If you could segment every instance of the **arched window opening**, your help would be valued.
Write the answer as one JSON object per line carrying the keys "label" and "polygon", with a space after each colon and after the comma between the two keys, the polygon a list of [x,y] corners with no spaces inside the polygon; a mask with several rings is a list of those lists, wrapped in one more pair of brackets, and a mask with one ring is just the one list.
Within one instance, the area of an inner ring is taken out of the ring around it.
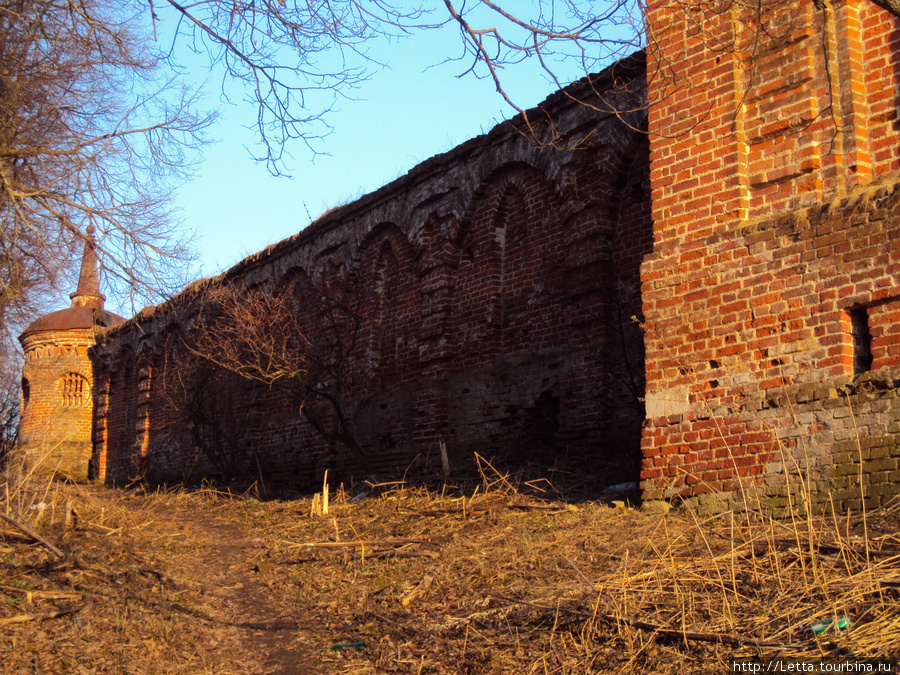
{"label": "arched window opening", "polygon": [[81,406],[87,401],[89,394],[89,384],[85,378],[79,374],[75,373],[68,373],[61,379],[61,393],[63,406],[68,408]]}
{"label": "arched window opening", "polygon": [[30,383],[26,378],[22,378],[21,384],[22,402],[22,412],[27,408],[30,398]]}

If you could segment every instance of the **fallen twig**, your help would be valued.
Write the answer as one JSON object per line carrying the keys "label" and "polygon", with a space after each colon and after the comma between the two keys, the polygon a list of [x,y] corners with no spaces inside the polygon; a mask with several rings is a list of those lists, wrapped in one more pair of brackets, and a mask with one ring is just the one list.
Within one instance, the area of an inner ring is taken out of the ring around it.
{"label": "fallen twig", "polygon": [[26,599],[29,604],[34,600],[51,599],[80,600],[82,596],[81,593],[70,591],[54,591],[32,590],[24,589],[16,587],[4,585],[0,585],[0,590],[7,592],[18,593],[26,596]]}
{"label": "fallen twig", "polygon": [[102,525],[97,523],[92,522],[88,522],[84,525],[96,528],[99,530],[103,530],[102,534],[109,535],[120,532],[122,529],[122,527],[113,528]]}
{"label": "fallen twig", "polygon": [[0,626],[37,620],[51,619],[74,613],[80,611],[85,605],[80,605],[43,613],[27,614],[17,615],[12,617],[0,618]]}
{"label": "fallen twig", "polygon": [[666,628],[662,626],[648,622],[598,613],[597,616],[606,622],[613,624],[625,624],[637,629],[655,633],[662,636],[679,639],[735,646],[744,646],[786,649],[798,649],[798,647],[775,642],[765,641],[726,634],[712,633],[706,633]]}
{"label": "fallen twig", "polygon": [[[440,553],[434,551],[422,550],[405,550],[394,548],[385,548],[381,549],[365,550],[365,558],[369,560],[388,558],[426,558],[435,559],[440,557]],[[313,563],[320,562],[321,558],[310,556],[291,561],[286,561],[281,564],[287,564],[298,565],[306,563]],[[347,549],[339,549],[334,548],[323,550],[335,552]]]}
{"label": "fallen twig", "polygon": [[24,524],[19,522],[7,515],[0,513],[0,518],[12,525],[28,536],[48,549],[56,555],[64,562],[69,556],[46,539]]}
{"label": "fallen twig", "polygon": [[505,504],[493,502],[495,503],[477,504],[472,506],[463,508],[450,508],[438,510],[420,510],[405,506],[401,506],[400,508],[420,516],[429,516],[438,517],[450,515],[463,515],[471,513],[478,513],[494,511],[500,509],[506,508]]}
{"label": "fallen twig", "polygon": [[413,539],[408,539],[361,540],[342,542],[316,542],[296,543],[284,540],[281,542],[287,544],[289,548],[338,548],[398,546],[408,544],[412,544],[423,543],[429,541],[428,539]]}
{"label": "fallen twig", "polygon": [[554,503],[550,504],[521,502],[514,501],[509,503],[507,507],[512,508],[526,510],[566,511],[574,508],[569,505]]}
{"label": "fallen twig", "polygon": [[644,621],[599,612],[591,613],[580,610],[561,607],[550,607],[508,597],[493,593],[485,594],[510,602],[548,611],[569,613],[586,618],[596,618],[610,625],[626,625],[641,630],[654,633],[664,637],[734,646],[745,646],[790,649],[798,649],[797,646],[742,637],[734,635],[714,633],[706,633],[666,628],[660,625]]}
{"label": "fallen twig", "polygon": [[575,564],[572,560],[567,557],[563,556],[563,560],[580,576],[582,580],[586,582],[593,592],[598,592],[598,589],[594,585],[581,571]]}
{"label": "fallen twig", "polygon": [[421,632],[414,629],[408,627],[380,614],[371,611],[367,611],[366,614],[381,621],[397,627],[402,630],[415,635]]}
{"label": "fallen twig", "polygon": [[369,553],[365,556],[370,559],[388,557],[404,558],[425,557],[434,559],[440,557],[440,554],[434,551],[424,551],[414,550],[406,551],[391,549],[387,549]]}

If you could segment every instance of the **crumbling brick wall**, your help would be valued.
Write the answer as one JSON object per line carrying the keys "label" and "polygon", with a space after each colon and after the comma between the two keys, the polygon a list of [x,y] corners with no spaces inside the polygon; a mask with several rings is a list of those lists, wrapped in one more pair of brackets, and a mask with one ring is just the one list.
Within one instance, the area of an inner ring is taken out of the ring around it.
{"label": "crumbling brick wall", "polygon": [[760,499],[772,507],[791,507],[801,495],[849,508],[883,503],[898,492],[900,404],[897,399],[900,278],[900,235],[896,189],[900,19],[868,0],[786,2],[771,0],[754,9],[733,3],[699,3],[686,13],[665,2],[650,2],[647,21],[653,47],[648,52],[654,250],[642,266],[645,323],[647,420],[644,431],[642,484],[645,498],[679,498],[719,507],[724,494],[739,504]]}
{"label": "crumbling brick wall", "polygon": [[[636,57],[594,77],[592,89],[581,82],[529,113],[530,131],[521,117],[426,163],[381,190],[329,213],[293,237],[245,259],[223,276],[242,285],[277,288],[291,278],[337,279],[350,294],[366,295],[360,339],[349,356],[344,405],[357,437],[377,472],[429,471],[440,467],[439,440],[446,442],[454,466],[469,466],[475,453],[517,461],[579,455],[592,466],[605,466],[607,480],[635,479],[638,471],[643,384],[639,263],[651,247],[647,138],[645,133],[643,61]],[[217,472],[217,462],[196,447],[197,426],[179,420],[176,402],[200,371],[181,345],[202,309],[203,281],[166,304],[146,310],[104,336],[98,351],[95,464],[99,475],[118,481],[141,473],[157,480],[184,480]],[[218,373],[203,373],[216,396],[205,404],[250,412],[228,416],[224,441],[240,438],[249,450],[233,468],[248,476],[283,484],[310,485],[327,467],[342,477],[359,472],[359,464],[336,444],[323,441],[292,402],[271,389]]]}
{"label": "crumbling brick wall", "polygon": [[647,326],[648,354],[673,369],[667,395],[648,401],[649,422],[644,434],[644,486],[646,498],[697,497],[712,504],[729,495],[739,502],[761,498],[769,506],[788,506],[805,489],[813,500],[833,500],[837,508],[860,508],[860,461],[864,469],[862,482],[871,507],[896,494],[900,451],[900,407],[896,398],[900,374],[898,326],[900,251],[890,243],[900,241],[900,196],[892,183],[855,202],[846,199],[774,219],[740,224],[710,236],[696,276],[713,281],[687,305],[689,340],[674,330],[682,325],[670,315]]}

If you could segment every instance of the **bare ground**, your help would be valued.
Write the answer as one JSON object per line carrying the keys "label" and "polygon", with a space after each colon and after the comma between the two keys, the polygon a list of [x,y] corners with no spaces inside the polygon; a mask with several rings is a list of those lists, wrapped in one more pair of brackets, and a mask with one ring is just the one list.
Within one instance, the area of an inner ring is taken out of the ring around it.
{"label": "bare ground", "polygon": [[179,592],[178,602],[182,604],[185,612],[214,630],[209,646],[215,646],[221,661],[218,672],[261,672],[282,675],[299,675],[316,672],[307,666],[311,661],[311,650],[305,646],[299,625],[288,617],[288,609],[272,590],[262,582],[254,561],[260,557],[262,540],[254,537],[241,524],[219,516],[214,509],[199,509],[192,503],[178,503],[173,500],[157,500],[146,512],[152,519],[148,530],[157,536],[133,538],[131,544],[137,553],[152,563],[153,569],[162,571],[165,580]]}
{"label": "bare ground", "polygon": [[476,673],[727,672],[735,659],[893,659],[900,655],[900,546],[895,509],[867,514],[865,519],[800,517],[783,520],[727,515],[702,520],[688,513],[651,514],[595,502],[564,503],[555,495],[521,491],[499,475],[465,491],[396,485],[367,488],[357,499],[340,492],[324,517],[313,499],[265,502],[209,490],[148,493],[60,484],[14,489],[0,509],[59,548],[65,560],[9,522],[0,523],[0,638],[0,671],[7,673]]}

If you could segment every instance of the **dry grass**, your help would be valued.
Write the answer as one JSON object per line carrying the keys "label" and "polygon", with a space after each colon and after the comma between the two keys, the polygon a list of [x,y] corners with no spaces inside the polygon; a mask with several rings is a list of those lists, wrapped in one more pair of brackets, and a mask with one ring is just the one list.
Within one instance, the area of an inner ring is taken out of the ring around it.
{"label": "dry grass", "polygon": [[[366,652],[333,657],[329,672],[489,672],[529,673],[648,672],[722,672],[734,658],[779,655],[794,658],[846,657],[887,658],[900,655],[900,615],[891,581],[899,575],[900,547],[893,510],[870,515],[867,531],[851,518],[778,521],[727,514],[703,520],[684,514],[654,515],[592,503],[557,507],[522,497],[507,486],[494,487],[473,497],[449,499],[425,490],[403,488],[334,509],[331,519],[306,519],[290,526],[274,524],[269,530],[279,538],[280,550],[272,542],[273,576],[333,630],[334,639],[366,641]],[[401,539],[421,542],[339,549],[297,545],[339,539],[345,542]],[[813,635],[810,625],[842,616],[850,618],[850,629]]]}
{"label": "dry grass", "polygon": [[133,492],[31,479],[14,481],[0,482],[0,513],[29,526],[64,552],[65,560],[8,522],[0,521],[0,673],[186,673],[218,675],[264,672],[260,661],[241,644],[241,628],[220,618],[229,613],[220,597],[200,597],[204,590],[188,575],[173,571],[179,555],[203,557],[202,541],[189,522],[174,520],[158,509],[160,501],[172,506],[187,503],[200,515],[213,504],[193,494],[179,493],[145,496]]}
{"label": "dry grass", "polygon": [[[482,484],[464,490],[385,485],[337,493],[327,517],[313,513],[313,499],[262,502],[212,491],[139,493],[56,484],[11,493],[4,503],[69,554],[65,562],[6,524],[0,530],[0,621],[25,614],[42,615],[78,606],[74,613],[4,625],[0,647],[8,657],[5,672],[132,672],[137,673],[306,672],[347,673],[477,673],[726,672],[735,658],[896,658],[900,653],[900,541],[896,509],[869,513],[865,523],[854,517],[773,519],[732,514],[700,519],[688,513],[651,514],[590,502],[566,505],[521,493],[509,478],[489,470]],[[200,584],[229,560],[228,537],[243,542],[233,574],[244,574],[240,601],[221,588],[201,590]],[[289,627],[276,647],[263,631],[240,634],[241,613],[252,612],[254,603]],[[811,624],[846,616],[850,626],[814,635]]]}

